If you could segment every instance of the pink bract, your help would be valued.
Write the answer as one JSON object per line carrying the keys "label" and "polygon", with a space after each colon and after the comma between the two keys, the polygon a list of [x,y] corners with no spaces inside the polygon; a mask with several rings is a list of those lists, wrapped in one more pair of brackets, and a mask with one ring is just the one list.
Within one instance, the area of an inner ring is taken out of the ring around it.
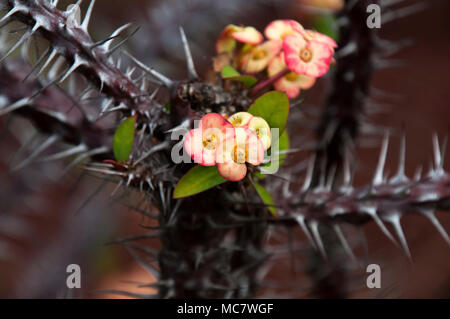
{"label": "pink bract", "polygon": [[242,179],[246,176],[247,168],[245,162],[249,163],[253,165],[260,165],[264,156],[264,147],[261,140],[250,130],[242,127],[235,128],[235,133],[234,137],[230,137],[223,141],[222,145],[217,150],[216,161],[219,174],[224,178],[230,181],[238,181]]}
{"label": "pink bract", "polygon": [[[300,93],[302,89],[308,89],[312,87],[316,81],[315,78],[311,77],[301,74],[290,72],[275,82],[274,85],[275,89],[282,92],[285,92],[289,98],[296,98]],[[282,52],[280,55],[273,59],[270,63],[268,67],[268,74],[270,78],[274,76],[287,67],[284,61],[284,55]]]}
{"label": "pink bract", "polygon": [[320,42],[326,44],[332,48],[334,49],[338,47],[337,42],[336,44],[335,40],[328,36],[319,32],[312,30],[304,30],[299,33],[308,41],[315,41]]}
{"label": "pink bract", "polygon": [[275,20],[268,25],[265,30],[264,33],[268,39],[273,40],[282,40],[288,35],[299,33],[303,32],[304,30],[303,26],[299,23],[293,20]]}
{"label": "pink bract", "polygon": [[293,72],[299,74],[303,74],[315,78],[323,76],[328,70],[333,54],[332,48],[331,48],[326,44],[312,40],[308,42],[300,35],[288,35],[283,42],[283,48],[286,66]]}
{"label": "pink bract", "polygon": [[201,119],[199,127],[188,132],[184,141],[184,146],[186,151],[196,163],[205,166],[214,166],[216,163],[216,151],[218,147],[224,139],[231,138],[234,134],[234,126],[218,113],[209,113]]}
{"label": "pink bract", "polygon": [[282,47],[282,40],[271,40],[263,43],[255,47],[248,52],[243,55],[240,62],[242,70],[247,73],[256,73],[261,71],[265,69],[270,61],[279,53]]}
{"label": "pink bract", "polygon": [[223,30],[216,43],[216,49],[217,53],[231,53],[236,45],[236,41],[252,45],[257,45],[263,41],[263,37],[261,33],[252,27],[246,27],[238,26],[230,24]]}

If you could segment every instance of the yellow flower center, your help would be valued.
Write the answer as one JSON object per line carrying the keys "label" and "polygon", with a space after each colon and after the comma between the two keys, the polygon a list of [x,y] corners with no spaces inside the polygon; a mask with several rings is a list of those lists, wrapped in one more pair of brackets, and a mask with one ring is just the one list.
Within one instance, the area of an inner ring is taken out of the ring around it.
{"label": "yellow flower center", "polygon": [[248,157],[248,151],[245,147],[237,145],[236,144],[233,150],[233,161],[236,163],[240,164],[244,164],[246,161]]}
{"label": "yellow flower center", "polygon": [[294,73],[295,72],[292,72],[288,73],[286,76],[285,74],[285,78],[286,80],[294,82],[297,81],[298,77],[299,77],[298,74]]}
{"label": "yellow flower center", "polygon": [[233,119],[232,124],[232,125],[236,127],[237,126],[239,126],[242,122],[242,118],[238,116],[237,116]]}
{"label": "yellow flower center", "polygon": [[289,30],[285,30],[281,35],[281,39],[283,39],[287,36],[293,34],[293,30],[291,29]]}
{"label": "yellow flower center", "polygon": [[305,48],[302,48],[299,54],[300,59],[305,62],[309,62],[311,61],[313,56],[311,51],[309,49]]}
{"label": "yellow flower center", "polygon": [[219,140],[218,138],[214,133],[210,133],[203,137],[202,143],[205,148],[209,150],[213,150],[216,149]]}
{"label": "yellow flower center", "polygon": [[260,60],[266,58],[268,54],[267,54],[266,50],[259,48],[261,49],[256,49],[252,55],[252,58],[255,60]]}

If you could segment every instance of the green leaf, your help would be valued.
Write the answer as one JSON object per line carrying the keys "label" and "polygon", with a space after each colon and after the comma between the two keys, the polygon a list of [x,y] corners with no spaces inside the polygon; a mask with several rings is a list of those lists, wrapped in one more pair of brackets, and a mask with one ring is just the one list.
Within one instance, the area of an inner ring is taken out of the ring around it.
{"label": "green leaf", "polygon": [[113,140],[113,149],[114,155],[117,161],[120,162],[126,161],[129,157],[132,150],[133,145],[134,141],[135,129],[136,117],[134,116],[128,118],[121,123],[117,129],[114,135]]}
{"label": "green leaf", "polygon": [[282,92],[276,91],[272,91],[267,93],[266,93],[257,99],[255,101],[249,108],[248,112],[256,116],[259,116],[265,119],[271,128],[279,128],[279,134],[281,135],[285,128],[289,113],[289,100],[286,94]]}
{"label": "green leaf", "polygon": [[198,165],[189,170],[179,181],[175,188],[173,195],[173,198],[179,198],[186,197],[202,192],[220,184],[221,184],[227,181],[219,175],[218,171],[216,166],[204,166]]}
{"label": "green leaf", "polygon": [[277,211],[274,205],[275,204],[273,199],[269,192],[261,185],[256,182],[252,183],[256,191],[260,197],[264,204],[266,204],[268,209],[275,218],[277,218]]}
{"label": "green leaf", "polygon": [[[266,177],[271,174],[276,173],[283,164],[284,160],[287,155],[285,151],[289,150],[290,144],[289,137],[286,129],[278,140],[272,141],[272,147],[268,151],[268,155],[271,159],[271,162],[259,166],[263,171],[264,169],[265,173],[260,172],[254,173],[257,177],[262,179]],[[275,155],[271,154],[272,150],[276,150],[278,147],[278,152],[283,154]]]}
{"label": "green leaf", "polygon": [[314,21],[315,30],[326,35],[332,38],[336,41],[338,41],[339,35],[337,21],[334,15],[332,14],[321,14],[317,15]]}
{"label": "green leaf", "polygon": [[252,87],[257,83],[257,79],[255,77],[248,75],[242,75],[237,71],[233,68],[228,65],[223,67],[221,74],[223,79],[224,79],[241,82],[242,83],[248,88]]}
{"label": "green leaf", "polygon": [[228,65],[227,65],[223,67],[221,73],[222,78],[227,78],[234,77],[242,75],[232,67]]}

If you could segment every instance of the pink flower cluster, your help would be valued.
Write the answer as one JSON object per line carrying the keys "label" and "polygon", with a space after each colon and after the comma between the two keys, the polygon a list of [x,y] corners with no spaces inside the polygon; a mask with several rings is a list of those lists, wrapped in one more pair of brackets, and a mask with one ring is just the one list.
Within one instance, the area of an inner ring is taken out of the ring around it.
{"label": "pink flower cluster", "polygon": [[237,58],[240,69],[247,73],[257,73],[266,69],[271,78],[282,72],[286,73],[274,83],[275,89],[285,92],[289,98],[295,98],[299,94],[301,89],[308,89],[314,85],[315,79],[326,74],[333,59],[334,50],[337,46],[336,42],[329,37],[316,31],[304,29],[301,24],[293,20],[275,20],[268,25],[264,31],[267,41],[254,27],[240,27],[232,25],[227,26],[216,43],[216,49],[218,53],[232,55],[239,43],[243,44],[238,53]]}
{"label": "pink flower cluster", "polygon": [[219,174],[224,178],[230,181],[238,181],[243,179],[247,173],[247,167],[246,163],[257,165],[261,164],[264,156],[264,151],[270,147],[271,141],[271,134],[269,126],[265,120],[245,112],[239,112],[230,117],[228,120],[219,114],[215,113],[209,113],[202,117],[198,128],[190,130],[185,137],[184,146],[186,151],[196,163],[205,166],[217,166]]}

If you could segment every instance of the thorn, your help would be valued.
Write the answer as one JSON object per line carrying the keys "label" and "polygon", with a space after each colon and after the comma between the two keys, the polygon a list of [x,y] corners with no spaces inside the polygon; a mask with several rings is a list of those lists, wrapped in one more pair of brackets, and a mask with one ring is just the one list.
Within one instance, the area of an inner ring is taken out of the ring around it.
{"label": "thorn", "polygon": [[151,275],[158,279],[160,278],[159,271],[152,266],[152,265],[147,262],[140,256],[134,250],[130,245],[125,244],[124,246],[126,249],[130,254],[138,263],[141,266]]}
{"label": "thorn", "polygon": [[0,24],[4,23],[7,20],[13,15],[18,12],[20,12],[23,7],[19,5],[16,5],[6,14],[0,19]]}
{"label": "thorn", "polygon": [[80,145],[72,147],[68,149],[39,159],[38,161],[41,162],[46,162],[58,160],[71,156],[78,153],[87,151],[87,147],[83,144],[80,144]]}
{"label": "thorn", "polygon": [[152,154],[159,151],[163,150],[169,147],[170,146],[168,141],[165,141],[165,142],[158,144],[152,147],[149,151],[145,152],[143,156],[140,157],[137,161],[133,163],[133,166],[135,166]]}
{"label": "thorn", "polygon": [[138,27],[128,35],[114,47],[108,52],[107,52],[106,56],[109,57],[119,48],[130,38],[141,28],[139,27]]}
{"label": "thorn", "polygon": [[399,214],[395,214],[389,217],[389,221],[392,225],[400,241],[401,245],[409,260],[412,261],[412,260],[409,248],[402,227],[401,228],[400,218]]}
{"label": "thorn", "polygon": [[110,196],[111,197],[113,197],[123,184],[123,179],[119,181],[119,182],[111,193]]}
{"label": "thorn", "polygon": [[10,105],[0,109],[0,116],[4,115],[22,107],[27,105],[31,102],[31,98],[27,97],[26,97],[17,101]]}
{"label": "thorn", "polygon": [[297,222],[300,226],[302,230],[305,234],[310,243],[316,251],[318,249],[316,244],[305,222],[305,219],[303,215],[296,215],[295,218]]}
{"label": "thorn", "polygon": [[113,104],[114,100],[114,99],[110,98],[112,99],[107,99],[103,101],[101,109],[99,116],[99,117],[103,115],[104,113],[108,111],[109,107]]}
{"label": "thorn", "polygon": [[325,186],[325,188],[327,191],[331,191],[334,181],[336,173],[337,167],[336,165],[333,165],[330,170],[327,178],[327,182]]}
{"label": "thorn", "polygon": [[342,246],[349,257],[350,257],[356,264],[357,260],[342,231],[342,230],[338,224],[334,224],[333,227],[334,230],[337,236],[340,241]]}
{"label": "thorn", "polygon": [[132,81],[132,76],[136,69],[136,67],[132,67],[134,68],[128,68],[125,73],[125,75],[131,79]]}
{"label": "thorn", "polygon": [[385,24],[397,19],[400,19],[405,17],[423,10],[428,6],[426,3],[422,2],[418,2],[418,3],[388,12],[387,12],[382,15],[381,24]]}
{"label": "thorn", "polygon": [[85,166],[84,169],[88,171],[90,171],[107,175],[116,176],[126,176],[128,175],[124,172],[113,171],[113,170],[102,169],[94,167]]}
{"label": "thorn", "polygon": [[174,132],[179,130],[183,130],[187,131],[189,129],[191,122],[192,121],[188,118],[187,118],[179,125],[175,127],[164,132],[165,133],[167,134],[168,133]]}
{"label": "thorn", "polygon": [[309,162],[308,163],[307,171],[303,185],[301,191],[302,193],[306,192],[309,188],[311,184],[313,175],[313,170],[314,170],[316,154],[313,154],[310,158]]}
{"label": "thorn", "polygon": [[[287,180],[283,182],[282,191],[283,196],[286,198],[287,198],[291,197],[293,193],[291,192],[290,188],[291,182],[288,180]],[[288,177],[290,175],[289,173]]]}
{"label": "thorn", "polygon": [[389,134],[387,130],[386,132],[383,139],[382,145],[378,162],[375,174],[373,178],[373,182],[372,183],[374,186],[382,184],[383,180],[383,173],[386,159],[388,146],[389,142]]}
{"label": "thorn", "polygon": [[398,167],[396,175],[394,176],[390,179],[390,183],[395,184],[407,182],[409,179],[406,177],[405,172],[406,152],[406,136],[405,132],[403,132],[401,140],[400,150]]}
{"label": "thorn", "polygon": [[29,51],[30,53],[30,46],[32,38],[31,35],[30,37],[26,39],[24,43],[21,47],[21,51],[20,55],[23,59],[24,60],[28,61],[30,60],[29,55],[30,57]]}
{"label": "thorn", "polygon": [[[107,38],[98,42],[94,43],[90,48],[91,50],[97,47],[101,47],[101,49],[105,52],[109,52],[112,41],[113,40],[120,36],[121,33],[133,24],[131,23],[127,23],[118,28]],[[120,67],[119,65],[118,68]]]}
{"label": "thorn", "polygon": [[179,28],[183,45],[185,55],[186,59],[188,73],[189,79],[194,80],[199,78],[195,69],[195,66],[193,60],[191,51],[185,34],[184,29],[181,27]]}
{"label": "thorn", "polygon": [[138,60],[129,53],[125,51],[125,54],[129,56],[138,66],[146,72],[154,77],[160,81],[167,87],[172,87],[173,85],[173,81],[156,71],[152,68],[147,67],[147,66]]}
{"label": "thorn", "polygon": [[101,146],[101,147],[96,148],[89,151],[80,155],[76,158],[65,168],[60,177],[64,176],[66,174],[74,167],[83,161],[91,156],[97,155],[109,152],[110,150],[109,148],[105,146]]}
{"label": "thorn", "polygon": [[416,170],[414,177],[414,181],[420,181],[422,173],[423,167],[421,166],[419,166]]}
{"label": "thorn", "polygon": [[430,220],[433,225],[444,239],[449,246],[450,244],[450,239],[448,234],[443,227],[435,215],[432,209],[424,209],[422,213]]}
{"label": "thorn", "polygon": [[313,235],[316,243],[321,254],[324,259],[327,259],[327,257],[325,249],[319,232],[318,225],[317,221],[312,221],[310,224],[312,232]]}
{"label": "thorn", "polygon": [[38,156],[49,147],[57,141],[58,141],[59,137],[58,135],[54,134],[49,137],[38,147],[23,161],[12,169],[12,171],[17,171],[23,168],[29,164]]}
{"label": "thorn", "polygon": [[319,181],[317,187],[318,190],[323,190],[325,186],[326,176],[326,174],[327,160],[325,156],[322,159],[321,163]]}
{"label": "thorn", "polygon": [[39,70],[37,73],[37,77],[39,77],[43,71],[52,61],[57,55],[58,53],[56,49],[53,49],[53,51],[51,51],[51,53],[44,64],[43,65]]}
{"label": "thorn", "polygon": [[161,201],[162,206],[163,210],[162,209],[164,215],[166,212],[166,204],[164,194],[164,190],[162,181],[160,181],[158,185],[159,185],[159,189]]}
{"label": "thorn", "polygon": [[352,175],[350,165],[350,152],[347,150],[344,157],[343,170],[344,168],[343,183],[341,189],[345,192],[351,191],[353,189],[352,184]]}
{"label": "thorn", "polygon": [[49,46],[44,53],[42,55],[36,62],[31,71],[26,75],[22,81],[22,82],[26,82],[26,81],[33,72],[36,71],[36,70],[43,61],[44,59],[48,57],[51,52],[51,50]]}
{"label": "thorn", "polygon": [[155,89],[152,93],[149,98],[151,102],[154,98],[155,98],[159,90],[159,87]]}
{"label": "thorn", "polygon": [[[435,172],[434,170],[434,175],[440,176],[444,174],[443,165],[443,157],[441,153],[439,142],[439,139],[437,133],[433,133],[433,154],[434,166]],[[446,143],[445,141],[444,146],[444,148]]]}
{"label": "thorn", "polygon": [[153,189],[154,191],[154,187],[153,185],[150,177],[146,177],[145,180],[148,185],[152,191]]}
{"label": "thorn", "polygon": [[440,172],[441,170],[443,174],[444,172],[444,165],[445,155],[447,147],[448,139],[448,135],[446,135],[442,144],[441,149],[441,161],[439,166]]}
{"label": "thorn", "polygon": [[0,63],[1,63],[12,53],[26,40],[32,35],[32,31],[28,30],[22,36],[8,51],[4,56],[0,58]]}
{"label": "thorn", "polygon": [[396,245],[398,246],[398,244],[397,242],[389,231],[386,227],[382,221],[378,216],[374,207],[364,207],[363,206],[362,211],[366,213],[373,218],[375,222],[379,227],[384,234]]}
{"label": "thorn", "polygon": [[355,41],[352,41],[350,42],[339,50],[340,51],[336,52],[336,58],[342,58],[346,56],[350,55],[358,51],[358,47]]}
{"label": "thorn", "polygon": [[79,67],[84,64],[85,64],[85,60],[84,62],[78,55],[75,55],[74,63],[72,65],[66,72],[59,81],[58,83],[60,83],[64,82],[67,78],[69,76]]}
{"label": "thorn", "polygon": [[[134,175],[133,174],[129,174],[128,177],[127,181],[126,186],[129,187],[131,183],[134,178]],[[126,174],[125,175],[126,177]]]}
{"label": "thorn", "polygon": [[57,76],[57,75],[62,68],[65,63],[65,59],[61,57],[58,57],[52,66],[49,70],[47,76],[49,79],[53,79],[54,82],[54,80],[62,77],[64,73],[60,75]]}
{"label": "thorn", "polygon": [[83,21],[81,25],[81,27],[87,34],[88,32],[88,27],[92,13],[94,5],[95,5],[95,0],[91,0],[89,5],[85,16]]}
{"label": "thorn", "polygon": [[146,92],[148,89],[148,83],[146,78],[144,77],[143,76],[142,81],[140,86],[140,90],[144,92]]}
{"label": "thorn", "polygon": [[[121,110],[125,110],[129,108],[124,104],[120,104],[119,106],[115,107],[109,109],[104,111],[105,115],[107,112],[108,114],[113,112]],[[100,115],[102,115],[101,113]]]}

